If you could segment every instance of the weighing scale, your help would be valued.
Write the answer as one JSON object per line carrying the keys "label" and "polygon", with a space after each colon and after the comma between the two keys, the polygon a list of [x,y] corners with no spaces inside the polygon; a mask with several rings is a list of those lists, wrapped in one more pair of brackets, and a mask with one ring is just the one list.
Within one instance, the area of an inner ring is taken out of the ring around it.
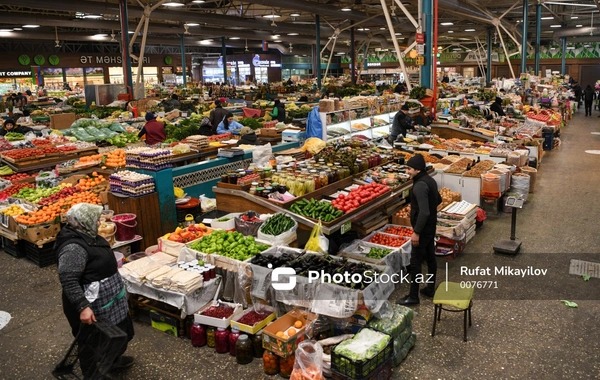
{"label": "weighing scale", "polygon": [[516,230],[516,226],[517,208],[521,209],[524,203],[523,199],[512,196],[508,196],[506,200],[505,206],[512,207],[511,232],[510,240],[502,240],[495,244],[493,248],[496,253],[511,255],[516,255],[519,251],[521,247],[522,242],[516,239],[515,234]]}

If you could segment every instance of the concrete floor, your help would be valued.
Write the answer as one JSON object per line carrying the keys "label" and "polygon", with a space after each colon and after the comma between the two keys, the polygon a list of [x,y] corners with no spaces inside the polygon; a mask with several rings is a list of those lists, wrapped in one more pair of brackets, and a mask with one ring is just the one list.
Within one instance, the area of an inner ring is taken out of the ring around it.
{"label": "concrete floor", "polygon": [[[579,258],[599,262],[600,242],[597,219],[600,214],[600,206],[596,198],[599,179],[600,156],[583,153],[588,149],[600,149],[600,136],[590,134],[600,130],[600,119],[586,118],[581,113],[563,130],[561,147],[544,155],[534,194],[519,213],[517,235],[523,242],[522,252],[516,258],[493,255],[492,244],[510,235],[510,214],[491,215],[461,256],[448,262],[448,278],[455,281],[474,279],[460,276],[460,266],[502,266],[547,268],[549,272],[545,278],[529,277],[520,280],[509,277],[477,278],[498,281],[498,289],[476,290],[473,311],[473,325],[469,330],[469,342],[462,342],[462,314],[443,313],[435,338],[430,337],[433,309],[431,301],[422,299],[413,326],[418,335],[417,344],[404,363],[393,371],[393,379],[524,379],[535,378],[558,379],[585,379],[600,378],[600,325],[599,278],[584,282],[580,277],[567,274],[570,258]],[[3,253],[0,257],[1,276],[0,309],[10,313],[13,319],[0,333],[0,379],[48,379],[52,369],[66,351],[72,339],[61,307],[60,286],[54,267],[39,269],[25,259],[17,260]],[[118,377],[124,379],[252,379],[271,378],[262,373],[262,359],[245,366],[237,365],[230,355],[219,355],[209,348],[193,348],[188,340],[168,336],[140,323],[135,323],[136,335],[127,352],[136,358],[138,364]],[[578,302],[579,308],[571,309],[561,303],[562,298]],[[445,261],[438,260],[440,279],[446,275]],[[394,300],[406,293],[405,287],[394,294]]]}

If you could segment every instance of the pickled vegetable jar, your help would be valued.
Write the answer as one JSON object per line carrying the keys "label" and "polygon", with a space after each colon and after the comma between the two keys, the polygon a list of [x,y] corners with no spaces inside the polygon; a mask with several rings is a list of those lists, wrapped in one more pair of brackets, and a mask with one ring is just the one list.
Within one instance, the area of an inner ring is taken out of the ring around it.
{"label": "pickled vegetable jar", "polygon": [[295,355],[292,355],[286,358],[280,358],[280,375],[283,377],[288,378],[290,377],[293,370],[295,359]]}
{"label": "pickled vegetable jar", "polygon": [[263,355],[264,349],[262,343],[262,331],[260,331],[253,335],[252,338],[254,357],[256,358],[260,358],[264,356]]}
{"label": "pickled vegetable jar", "polygon": [[203,326],[195,322],[191,328],[190,334],[191,338],[191,342],[194,347],[201,347],[206,345],[207,343],[207,339],[206,332]]}
{"label": "pickled vegetable jar", "polygon": [[233,328],[230,334],[229,335],[229,343],[228,341],[229,347],[229,351],[230,355],[235,356],[236,356],[236,345],[237,341],[240,336],[240,332],[237,328]]}
{"label": "pickled vegetable jar", "polygon": [[208,347],[215,348],[216,344],[216,328],[211,326],[209,326],[206,331],[207,339],[207,343]]}
{"label": "pickled vegetable jar", "polygon": [[280,369],[280,358],[276,355],[270,351],[265,350],[263,356],[263,367],[265,374],[270,375],[275,375],[279,373]]}
{"label": "pickled vegetable jar", "polygon": [[251,341],[246,334],[242,334],[237,340],[236,345],[236,360],[238,364],[247,364],[253,361],[253,345]]}
{"label": "pickled vegetable jar", "polygon": [[229,332],[227,329],[223,328],[218,328],[217,332],[215,334],[215,340],[216,346],[215,344],[216,352],[219,353],[225,353],[229,352]]}

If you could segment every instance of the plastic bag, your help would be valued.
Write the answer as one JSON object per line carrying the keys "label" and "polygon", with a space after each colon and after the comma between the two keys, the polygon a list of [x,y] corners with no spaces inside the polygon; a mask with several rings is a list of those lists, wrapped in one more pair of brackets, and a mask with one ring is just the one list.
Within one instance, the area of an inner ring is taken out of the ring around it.
{"label": "plastic bag", "polygon": [[322,233],[322,225],[320,220],[313,228],[309,239],[305,246],[305,249],[311,251],[321,253],[327,253],[329,248],[329,241]]}
{"label": "plastic bag", "polygon": [[125,128],[119,123],[117,122],[113,122],[109,127],[110,130],[116,132],[120,132],[122,133],[127,132]]}
{"label": "plastic bag", "polygon": [[511,183],[511,187],[510,192],[520,197],[525,201],[527,201],[530,185],[530,175],[523,173],[516,173],[512,175]]}
{"label": "plastic bag", "polygon": [[289,380],[324,380],[323,371],[323,349],[317,342],[313,340],[301,342],[296,350],[295,356],[294,368]]}
{"label": "plastic bag", "polygon": [[180,143],[173,148],[173,154],[180,154],[189,153],[191,150],[190,146],[188,144],[184,144]]}
{"label": "plastic bag", "polygon": [[414,346],[416,342],[417,337],[415,333],[412,333],[406,341],[401,347],[400,349],[396,350],[396,344],[394,344],[393,361],[393,366],[399,366],[402,362],[408,355],[410,351]]}
{"label": "plastic bag", "polygon": [[[248,211],[236,217],[235,218],[235,227],[236,231],[248,236],[252,235],[252,236],[256,237],[259,229],[265,221],[259,219],[259,214],[253,211]],[[253,218],[258,219],[254,221],[248,220]]]}
{"label": "plastic bag", "polygon": [[24,135],[26,141],[30,141],[36,139],[37,137],[35,133],[33,132],[29,132]]}
{"label": "plastic bag", "polygon": [[412,321],[414,317],[414,311],[407,307],[400,305],[392,305],[393,315],[384,319],[378,318],[371,319],[368,324],[369,328],[388,334],[395,338],[399,336],[402,331],[412,326]]}
{"label": "plastic bag", "polygon": [[265,167],[269,165],[269,161],[272,154],[272,148],[270,143],[262,146],[256,146],[252,152],[253,159],[253,163],[258,167]]}
{"label": "plastic bag", "polygon": [[214,210],[216,207],[216,199],[206,197],[203,193],[201,196],[200,194],[201,210],[204,212],[208,212]]}
{"label": "plastic bag", "polygon": [[[292,219],[293,223],[294,223],[293,227],[286,231],[276,236],[267,234],[261,231],[262,227],[258,230],[257,234],[257,238],[261,240],[270,242],[273,246],[286,246],[297,239],[297,235],[296,230],[297,232],[298,225],[297,221]],[[270,219],[276,215],[274,215],[265,220],[265,223]]]}

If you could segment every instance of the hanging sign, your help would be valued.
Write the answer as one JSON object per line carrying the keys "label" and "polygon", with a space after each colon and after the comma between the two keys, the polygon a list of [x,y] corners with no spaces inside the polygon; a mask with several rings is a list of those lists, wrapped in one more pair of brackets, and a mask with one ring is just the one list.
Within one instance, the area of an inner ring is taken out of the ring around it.
{"label": "hanging sign", "polygon": [[423,44],[419,44],[416,46],[416,50],[419,55],[424,55],[425,53],[425,46]]}
{"label": "hanging sign", "polygon": [[421,33],[416,33],[415,38],[415,42],[418,44],[424,44],[425,42],[425,34]]}
{"label": "hanging sign", "polygon": [[415,61],[415,63],[419,66],[424,66],[425,62],[425,60],[423,56],[418,56]]}

